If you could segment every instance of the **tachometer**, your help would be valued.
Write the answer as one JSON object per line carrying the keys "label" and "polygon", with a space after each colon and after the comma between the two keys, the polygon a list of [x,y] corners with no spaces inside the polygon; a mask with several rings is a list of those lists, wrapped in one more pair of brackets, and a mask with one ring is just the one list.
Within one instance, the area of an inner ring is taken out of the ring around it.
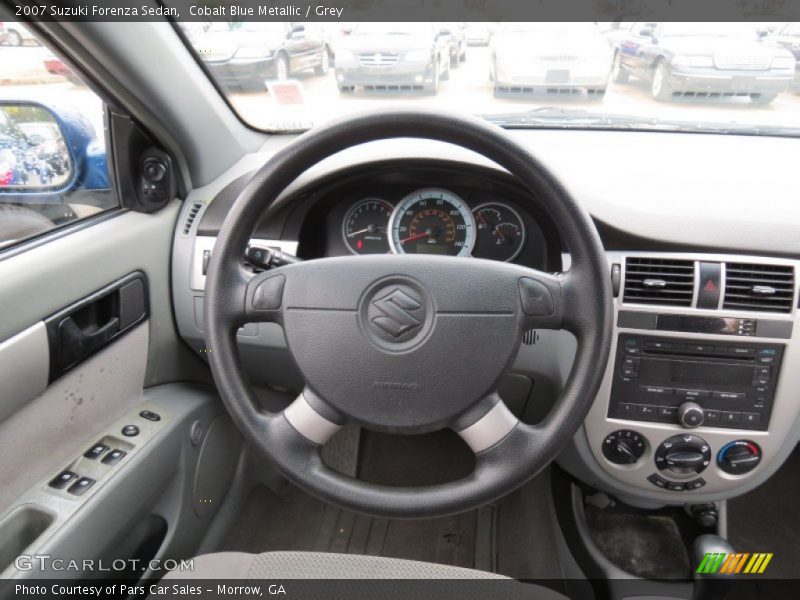
{"label": "tachometer", "polygon": [[343,235],[345,243],[354,254],[377,254],[389,252],[388,229],[388,222],[393,210],[392,205],[385,201],[377,198],[367,198],[353,205],[346,214],[343,224]]}
{"label": "tachometer", "polygon": [[472,255],[478,258],[483,258],[501,261],[509,261],[515,258],[521,250],[525,241],[525,226],[519,214],[509,206],[503,203],[491,202],[475,207],[474,212],[477,228],[477,241]]}
{"label": "tachometer", "polygon": [[402,199],[393,212],[389,224],[391,251],[400,254],[439,254],[457,256],[469,256],[475,244],[476,232],[475,220],[469,208],[463,200],[455,194],[446,190],[437,188],[426,188],[412,193]]}

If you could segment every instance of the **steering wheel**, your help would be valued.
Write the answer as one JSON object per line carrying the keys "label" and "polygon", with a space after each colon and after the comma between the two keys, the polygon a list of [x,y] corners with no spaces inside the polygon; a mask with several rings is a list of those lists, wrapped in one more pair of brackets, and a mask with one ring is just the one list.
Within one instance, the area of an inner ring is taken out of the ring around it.
{"label": "steering wheel", "polygon": [[[323,500],[363,513],[391,517],[430,517],[465,511],[493,501],[520,486],[549,464],[577,431],[597,394],[609,356],[612,325],[612,300],[606,255],[591,218],[543,166],[500,128],[476,118],[417,111],[378,112],[336,121],[307,131],[268,161],[240,194],[222,226],[210,260],[205,293],[206,339],[213,376],[230,414],[249,442],[264,453],[290,481]],[[426,255],[378,255],[337,257],[306,261],[253,275],[242,262],[255,223],[274,214],[287,200],[277,200],[281,192],[303,172],[328,156],[361,143],[402,137],[437,140],[472,150],[507,170],[526,186],[550,215],[570,253],[572,265],[567,272],[551,274],[518,265],[479,259]],[[422,487],[397,487],[366,483],[336,472],[323,463],[319,448],[347,421],[394,434],[412,434],[453,428],[476,454],[474,471],[460,480]],[[568,329],[577,339],[576,357],[560,398],[545,420],[533,426],[520,422],[501,401],[495,386],[514,361],[524,332],[533,329]],[[281,325],[290,352],[306,383],[303,392],[281,413],[261,410],[247,382],[237,351],[236,331],[247,322],[273,322]]]}

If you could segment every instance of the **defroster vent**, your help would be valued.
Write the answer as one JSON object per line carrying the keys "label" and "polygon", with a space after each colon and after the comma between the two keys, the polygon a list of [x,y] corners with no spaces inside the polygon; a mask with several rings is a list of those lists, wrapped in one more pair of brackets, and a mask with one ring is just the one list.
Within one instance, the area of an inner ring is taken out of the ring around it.
{"label": "defroster vent", "polygon": [[727,309],[735,309],[788,313],[792,311],[795,284],[793,267],[789,265],[780,265],[733,263],[726,263],[725,293],[723,307]]}
{"label": "defroster vent", "polygon": [[691,306],[693,297],[695,272],[694,261],[688,260],[681,260],[628,257],[626,261],[625,273],[624,302],[676,306]]}

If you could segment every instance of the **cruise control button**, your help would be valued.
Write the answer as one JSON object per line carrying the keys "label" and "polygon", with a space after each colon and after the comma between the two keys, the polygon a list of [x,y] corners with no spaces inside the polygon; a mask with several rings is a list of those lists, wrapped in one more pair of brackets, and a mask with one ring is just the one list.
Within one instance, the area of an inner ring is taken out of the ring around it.
{"label": "cruise control button", "polygon": [[72,484],[68,490],[69,493],[78,496],[82,495],[95,483],[94,479],[87,477],[81,477],[79,480]]}
{"label": "cruise control button", "polygon": [[73,480],[77,476],[74,472],[67,470],[62,472],[49,482],[49,486],[56,489],[62,489],[66,487],[69,482]]}
{"label": "cruise control button", "polygon": [[144,410],[139,413],[139,416],[145,419],[156,422],[156,421],[160,421],[161,417],[156,413],[148,410]]}
{"label": "cruise control button", "polygon": [[126,452],[119,449],[115,449],[110,452],[103,458],[101,462],[108,465],[112,465],[118,463],[126,454]]}
{"label": "cruise control button", "polygon": [[84,457],[94,460],[98,458],[108,449],[108,445],[98,443],[92,447],[84,453]]}
{"label": "cruise control button", "polygon": [[133,437],[139,434],[139,428],[134,425],[126,425],[121,431],[122,435],[129,437]]}

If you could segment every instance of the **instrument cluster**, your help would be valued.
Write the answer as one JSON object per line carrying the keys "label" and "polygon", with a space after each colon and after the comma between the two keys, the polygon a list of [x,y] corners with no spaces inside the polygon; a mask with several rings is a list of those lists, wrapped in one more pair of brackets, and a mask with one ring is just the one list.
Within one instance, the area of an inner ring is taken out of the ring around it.
{"label": "instrument cluster", "polygon": [[342,234],[345,245],[353,254],[434,254],[456,256],[469,256],[509,262],[518,256],[526,242],[526,226],[520,214],[506,202],[490,201],[471,207],[457,194],[444,188],[428,187],[411,192],[394,205],[381,197],[367,197],[352,203],[343,220]]}

